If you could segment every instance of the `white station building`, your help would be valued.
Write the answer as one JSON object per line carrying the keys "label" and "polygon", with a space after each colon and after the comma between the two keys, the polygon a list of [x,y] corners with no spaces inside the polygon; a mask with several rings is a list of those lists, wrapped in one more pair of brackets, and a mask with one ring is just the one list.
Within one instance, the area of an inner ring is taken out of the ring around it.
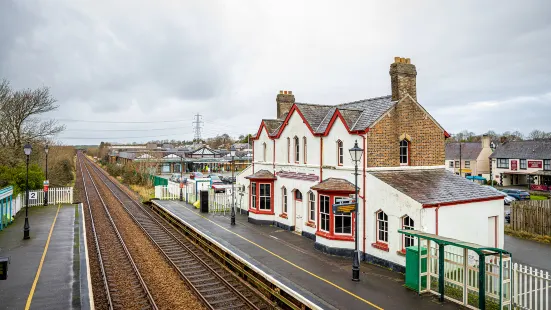
{"label": "white station building", "polygon": [[[494,247],[503,247],[503,196],[492,190],[469,181],[446,170],[444,149],[445,140],[449,135],[416,100],[416,68],[409,60],[397,57],[390,68],[392,95],[334,105],[323,105],[296,103],[291,91],[281,91],[277,98],[277,119],[263,119],[253,142],[253,164],[238,175],[237,180],[248,197],[245,204],[250,222],[262,225],[275,225],[315,240],[315,248],[328,254],[350,256],[354,249],[354,222],[359,221],[359,247],[363,259],[401,272],[405,268],[405,248],[414,244],[414,240],[403,237],[397,229],[413,229]],[[355,194],[354,175],[355,164],[348,151],[356,142],[364,151],[358,165],[359,215],[332,214],[332,205]]]}

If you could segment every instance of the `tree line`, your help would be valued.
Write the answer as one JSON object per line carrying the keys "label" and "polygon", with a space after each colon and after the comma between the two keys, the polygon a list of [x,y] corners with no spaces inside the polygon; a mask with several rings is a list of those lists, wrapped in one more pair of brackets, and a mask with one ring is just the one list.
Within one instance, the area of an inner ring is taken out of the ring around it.
{"label": "tree line", "polygon": [[50,182],[50,186],[68,186],[74,181],[74,148],[60,145],[52,139],[64,130],[65,126],[52,119],[40,119],[43,114],[54,111],[59,107],[50,92],[49,88],[45,87],[34,89],[14,89],[7,80],[0,80],[0,188],[13,184],[16,193],[25,189],[26,175],[26,156],[23,150],[24,145],[28,143],[32,146],[29,169],[29,189],[41,189],[45,176],[45,145],[49,145],[48,166],[48,175]]}
{"label": "tree line", "polygon": [[[489,135],[492,141],[500,141],[505,138],[508,141],[514,141],[537,140],[551,140],[551,132],[547,132],[540,130],[536,129],[525,135],[519,131],[506,131],[502,133],[498,133],[492,130],[488,131],[484,135]],[[464,130],[457,133],[451,135],[447,142],[480,142],[482,137],[483,136],[474,133],[467,130]]]}

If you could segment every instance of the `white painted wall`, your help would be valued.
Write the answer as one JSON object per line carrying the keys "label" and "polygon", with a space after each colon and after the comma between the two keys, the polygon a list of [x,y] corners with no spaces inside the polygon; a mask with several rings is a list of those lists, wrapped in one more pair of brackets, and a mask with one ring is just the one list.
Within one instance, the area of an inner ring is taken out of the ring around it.
{"label": "white painted wall", "polygon": [[498,238],[498,247],[503,249],[504,239],[504,207],[502,199],[496,200],[440,207],[439,212],[439,235],[454,238],[473,243],[490,246],[495,246],[492,244],[488,244],[488,217],[497,216],[498,220],[497,234]]}
{"label": "white painted wall", "polygon": [[[366,175],[366,194],[367,200],[366,223],[367,228],[365,246],[367,253],[398,264],[405,266],[405,257],[397,254],[402,247],[402,235],[398,233],[398,229],[402,229],[402,217],[406,215],[410,216],[414,221],[415,229],[421,230],[430,229],[430,227],[426,227],[427,223],[421,216],[421,204],[388,185],[370,174]],[[376,221],[376,212],[381,209],[388,215],[389,239],[389,252],[372,247],[372,243],[376,242],[376,234],[377,230]]]}
{"label": "white painted wall", "polygon": [[[499,177],[501,173],[507,174],[511,173],[520,174],[530,174],[543,169],[544,165],[543,160],[531,159],[527,159],[527,169],[520,169],[520,159],[508,159],[509,163],[508,168],[498,168],[497,163],[498,159],[494,158],[492,160],[492,165],[493,177],[495,181],[499,182]],[[528,161],[540,161],[542,166],[541,168],[529,168]],[[503,185],[506,186],[511,185],[511,175],[504,176],[503,181]],[[517,160],[517,170],[511,170],[511,160]],[[527,184],[526,176],[519,177],[519,184]],[[539,178],[537,178],[534,184],[539,184]]]}

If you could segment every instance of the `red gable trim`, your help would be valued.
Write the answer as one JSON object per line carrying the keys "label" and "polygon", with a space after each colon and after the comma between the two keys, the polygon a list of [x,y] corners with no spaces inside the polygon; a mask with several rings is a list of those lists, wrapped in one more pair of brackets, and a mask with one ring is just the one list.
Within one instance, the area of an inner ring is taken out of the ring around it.
{"label": "red gable trim", "polygon": [[281,135],[284,129],[288,124],[289,120],[293,113],[293,112],[297,111],[297,112],[312,134],[313,135],[318,135],[314,133],[314,131],[310,125],[307,121],[302,113],[294,103],[291,109],[287,115],[277,134],[273,137],[278,139]]}
{"label": "red gable trim", "polygon": [[451,137],[451,135],[446,131],[444,131],[444,136],[446,139]]}
{"label": "red gable trim", "polygon": [[422,207],[425,208],[433,208],[442,206],[446,206],[464,204],[470,203],[487,201],[498,200],[503,200],[503,196],[494,197],[490,197],[473,199],[455,201],[442,203],[427,204],[423,204]]}

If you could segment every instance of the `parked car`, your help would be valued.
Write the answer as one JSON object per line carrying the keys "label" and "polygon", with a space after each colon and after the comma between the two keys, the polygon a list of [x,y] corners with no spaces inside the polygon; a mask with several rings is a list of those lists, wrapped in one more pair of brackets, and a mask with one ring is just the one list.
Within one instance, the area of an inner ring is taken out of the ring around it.
{"label": "parked car", "polygon": [[530,194],[527,192],[522,190],[514,189],[502,189],[501,191],[506,194],[513,197],[517,200],[530,200]]}
{"label": "parked car", "polygon": [[202,178],[204,177],[203,173],[199,172],[193,172],[191,173],[189,178],[191,179]]}
{"label": "parked car", "polygon": [[504,204],[506,205],[510,205],[513,201],[517,200],[513,197],[508,195],[502,191],[499,190],[491,186],[483,185],[486,187],[491,189],[496,192],[500,194],[505,194],[506,196],[504,198]]}
{"label": "parked car", "polygon": [[211,183],[214,184],[224,184],[224,183],[221,179],[219,175],[208,175],[207,177],[211,179]]}

